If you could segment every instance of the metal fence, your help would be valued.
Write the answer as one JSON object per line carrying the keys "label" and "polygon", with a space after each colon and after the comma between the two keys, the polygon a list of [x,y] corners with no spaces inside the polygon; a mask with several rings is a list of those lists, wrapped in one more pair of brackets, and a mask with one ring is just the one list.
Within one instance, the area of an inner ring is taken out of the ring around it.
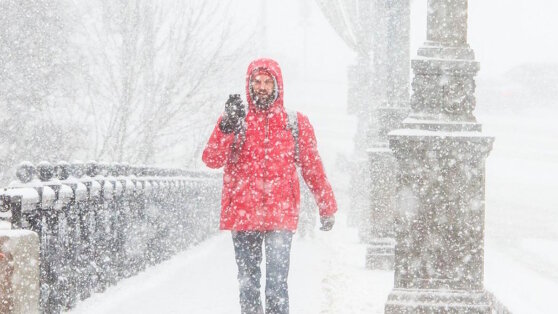
{"label": "metal fence", "polygon": [[218,230],[220,190],[221,182],[219,174],[194,171],[137,166],[130,166],[125,164],[73,163],[59,162],[54,166],[45,161],[35,166],[29,163],[22,163],[17,170],[19,180],[0,191],[0,214],[11,223],[13,229],[29,229],[38,233],[40,240],[40,308],[43,313],[58,313],[75,305],[78,300],[86,298],[95,292],[100,292],[120,279],[131,276],[148,266],[159,263],[191,245],[202,240]]}

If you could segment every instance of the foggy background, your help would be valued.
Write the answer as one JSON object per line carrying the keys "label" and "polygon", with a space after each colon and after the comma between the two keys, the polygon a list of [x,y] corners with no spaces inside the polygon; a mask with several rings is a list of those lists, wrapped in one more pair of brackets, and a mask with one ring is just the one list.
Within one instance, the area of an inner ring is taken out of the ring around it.
{"label": "foggy background", "polygon": [[[3,185],[14,179],[14,167],[21,161],[91,160],[204,169],[200,153],[230,93],[245,94],[245,73],[248,62],[259,57],[269,57],[278,61],[283,70],[285,107],[307,114],[315,129],[320,153],[342,210],[350,205],[347,201],[348,178],[343,163],[351,158],[357,120],[347,112],[347,67],[356,63],[355,55],[336,34],[312,0],[287,0],[277,1],[243,0],[136,1],[132,10],[125,5],[129,1],[0,0],[0,178]],[[558,160],[558,101],[558,2],[549,0],[491,0],[469,2],[469,42],[482,68],[476,79],[477,108],[474,113],[487,133],[497,137],[486,166],[486,261],[511,260],[522,266],[529,278],[558,284]],[[426,0],[412,0],[411,33],[411,57],[426,38]],[[505,277],[494,268],[487,268],[486,279],[489,284]],[[501,295],[503,304],[513,304],[514,294]]]}

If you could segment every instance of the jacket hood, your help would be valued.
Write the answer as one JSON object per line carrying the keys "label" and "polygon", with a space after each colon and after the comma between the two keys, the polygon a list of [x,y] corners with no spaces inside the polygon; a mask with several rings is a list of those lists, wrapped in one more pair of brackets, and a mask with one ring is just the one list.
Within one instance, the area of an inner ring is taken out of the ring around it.
{"label": "jacket hood", "polygon": [[249,107],[249,111],[256,111],[256,107],[250,93],[250,81],[253,74],[258,71],[263,70],[267,72],[272,75],[276,83],[276,90],[277,96],[274,101],[270,106],[268,110],[272,112],[283,111],[283,83],[281,70],[277,62],[271,59],[265,58],[261,58],[253,61],[249,64],[246,75],[246,97]]}

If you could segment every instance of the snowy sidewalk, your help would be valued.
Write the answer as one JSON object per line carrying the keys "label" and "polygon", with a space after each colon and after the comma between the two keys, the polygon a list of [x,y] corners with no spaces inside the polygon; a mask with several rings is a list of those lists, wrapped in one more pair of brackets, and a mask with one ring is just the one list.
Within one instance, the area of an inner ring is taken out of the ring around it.
{"label": "snowy sidewalk", "polygon": [[[240,313],[238,302],[238,286],[236,278],[236,267],[233,255],[232,241],[229,232],[221,232],[216,236],[176,256],[170,260],[149,269],[132,278],[125,279],[101,294],[96,294],[79,304],[71,313],[167,313],[222,314]],[[300,239],[295,235],[292,250],[292,257],[289,281],[291,313],[329,314],[383,313],[383,308],[393,284],[393,272],[366,270],[364,266],[365,247],[359,243],[355,230],[347,227],[343,216],[339,215],[336,225],[331,232],[316,231],[313,238]]]}
{"label": "snowy sidewalk", "polygon": [[558,283],[554,277],[556,273],[553,268],[549,268],[548,265],[558,266],[552,262],[558,257],[557,251],[545,251],[544,254],[549,260],[536,257],[521,250],[514,251],[501,247],[488,247],[485,251],[485,286],[489,291],[493,292],[497,299],[509,309],[513,314],[529,314],[533,313],[542,314],[556,314],[556,298],[558,295]]}
{"label": "snowy sidewalk", "polygon": [[[200,314],[229,314],[240,313],[238,302],[238,287],[230,232],[222,232],[217,235],[161,264],[150,268],[134,277],[123,280],[101,294],[96,294],[79,304],[71,313],[90,314],[115,313],[177,313]],[[393,284],[393,272],[367,270],[364,266],[365,246],[359,243],[355,230],[347,227],[343,216],[339,215],[336,225],[331,232],[315,231],[314,238],[294,238],[289,282],[291,309],[292,314],[336,314],[383,313],[383,308]],[[558,291],[558,283],[552,278],[550,269],[540,269],[541,265],[532,267],[522,262],[520,257],[507,252],[501,247],[489,245],[486,250],[486,287],[495,294],[497,298],[515,314],[554,313],[554,301]],[[524,256],[527,260],[533,256]],[[554,256],[552,252],[545,252]]]}

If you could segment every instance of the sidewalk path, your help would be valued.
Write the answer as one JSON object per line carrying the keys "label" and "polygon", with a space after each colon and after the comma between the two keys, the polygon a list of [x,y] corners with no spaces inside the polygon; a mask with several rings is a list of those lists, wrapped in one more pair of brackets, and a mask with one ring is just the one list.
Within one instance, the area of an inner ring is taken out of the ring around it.
{"label": "sidewalk path", "polygon": [[[186,251],[159,265],[152,267],[132,278],[125,279],[101,294],[97,294],[79,304],[71,313],[179,313],[202,314],[229,314],[240,313],[238,302],[238,287],[230,232],[222,232],[203,243]],[[293,244],[289,283],[291,310],[292,314],[335,314],[382,313],[387,296],[391,290],[393,279],[393,272],[366,270],[364,266],[365,247],[358,242],[355,230],[347,227],[343,216],[339,215],[335,228],[330,232],[315,231],[314,237],[301,239],[296,235]]]}
{"label": "sidewalk path", "polygon": [[[240,313],[238,302],[238,288],[230,232],[222,232],[217,235],[161,264],[150,268],[134,277],[123,280],[115,286],[80,303],[71,313],[89,314],[118,313],[176,313],[199,314],[231,314]],[[301,239],[297,235],[294,239],[289,282],[291,309],[292,314],[366,314],[383,313],[384,305],[393,283],[393,273],[385,271],[372,271],[364,268],[365,247],[358,242],[355,230],[345,226],[344,217],[340,215],[335,228],[330,232],[315,231],[314,237]],[[551,279],[549,269],[534,269],[502,247],[489,245],[486,250],[486,288],[494,293],[498,299],[515,314],[553,313],[553,303],[558,292],[558,285]],[[534,256],[526,256],[522,258],[530,260]]]}

